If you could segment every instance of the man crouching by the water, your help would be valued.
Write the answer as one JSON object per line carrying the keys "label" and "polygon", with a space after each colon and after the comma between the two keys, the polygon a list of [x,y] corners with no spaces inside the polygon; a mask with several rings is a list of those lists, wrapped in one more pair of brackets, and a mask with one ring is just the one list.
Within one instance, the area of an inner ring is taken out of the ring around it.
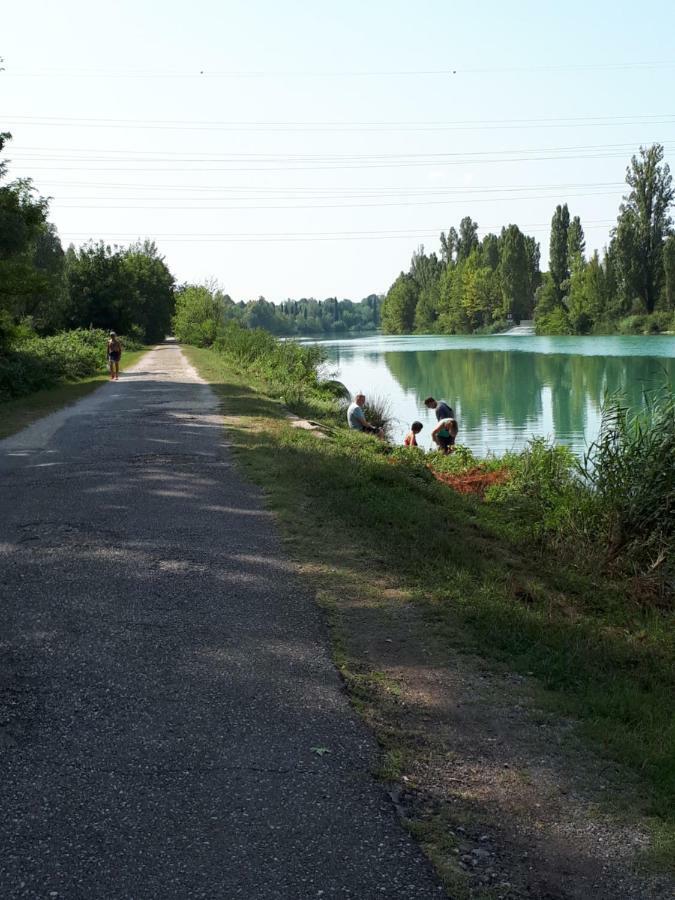
{"label": "man crouching by the water", "polygon": [[365,405],[366,399],[364,393],[357,393],[355,398],[348,408],[347,413],[347,418],[350,429],[375,434],[381,437],[381,430],[367,421],[363,408]]}

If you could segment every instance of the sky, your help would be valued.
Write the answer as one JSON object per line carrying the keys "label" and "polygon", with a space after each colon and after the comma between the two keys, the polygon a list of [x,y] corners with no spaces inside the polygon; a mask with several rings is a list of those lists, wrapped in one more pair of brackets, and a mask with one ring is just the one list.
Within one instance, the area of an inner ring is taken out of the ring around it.
{"label": "sky", "polygon": [[541,242],[542,269],[548,265],[549,224],[556,204],[566,202],[585,227],[588,250],[605,246],[624,191],[625,168],[640,145],[662,142],[672,166],[675,147],[674,59],[675,3],[659,0],[637,8],[633,2],[501,2],[309,0],[166,0],[161,4],[140,0],[94,4],[77,0],[33,0],[3,9],[0,37],[0,129],[14,135],[4,155],[11,161],[9,177],[31,177],[40,194],[51,198],[50,215],[65,245],[93,239],[123,245],[138,239],[153,238],[179,282],[214,280],[236,300],[337,296],[354,299],[385,292],[419,245],[438,251],[440,233],[470,214],[483,234],[513,222]]}

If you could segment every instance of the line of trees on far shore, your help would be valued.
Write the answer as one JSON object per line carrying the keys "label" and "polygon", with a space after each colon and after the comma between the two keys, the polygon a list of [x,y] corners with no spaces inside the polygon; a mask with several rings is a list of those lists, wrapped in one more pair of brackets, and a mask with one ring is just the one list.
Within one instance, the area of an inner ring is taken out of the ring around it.
{"label": "line of trees on far shore", "polygon": [[626,173],[627,190],[607,249],[587,256],[584,229],[578,216],[571,217],[567,203],[557,207],[552,217],[548,272],[540,272],[540,245],[513,224],[504,227],[499,235],[490,233],[479,239],[478,224],[467,215],[458,226],[440,234],[440,252],[426,253],[423,246],[413,255],[409,270],[401,273],[389,289],[382,308],[382,329],[389,333],[492,333],[502,331],[512,324],[533,318],[539,334],[637,333],[675,330],[675,240],[670,213],[674,195],[669,167],[664,161],[664,148],[657,143],[633,156]]}

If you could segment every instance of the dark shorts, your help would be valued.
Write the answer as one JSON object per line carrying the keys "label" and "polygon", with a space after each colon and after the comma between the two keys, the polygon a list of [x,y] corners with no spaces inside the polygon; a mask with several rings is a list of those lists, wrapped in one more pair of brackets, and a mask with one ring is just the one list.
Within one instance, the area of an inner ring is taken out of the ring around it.
{"label": "dark shorts", "polygon": [[451,435],[445,436],[437,435],[437,439],[438,445],[444,449],[447,449],[455,445],[455,438]]}
{"label": "dark shorts", "polygon": [[109,361],[112,362],[119,362],[120,358],[120,353],[118,352],[111,352],[109,355]]}

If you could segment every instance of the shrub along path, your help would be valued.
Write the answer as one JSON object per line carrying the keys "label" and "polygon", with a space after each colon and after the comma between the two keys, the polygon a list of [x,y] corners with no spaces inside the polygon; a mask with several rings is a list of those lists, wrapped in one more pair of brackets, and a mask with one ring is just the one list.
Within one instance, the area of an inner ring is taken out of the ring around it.
{"label": "shrub along path", "polygon": [[371,777],[374,742],[351,710],[329,657],[318,611],[286,559],[260,494],[234,470],[213,391],[191,370],[177,346],[166,345],[149,353],[130,373],[70,409],[0,443],[0,553],[3,568],[0,674],[0,809],[0,881],[3,897],[311,898],[430,898],[444,895],[424,856],[400,825],[390,799]]}

